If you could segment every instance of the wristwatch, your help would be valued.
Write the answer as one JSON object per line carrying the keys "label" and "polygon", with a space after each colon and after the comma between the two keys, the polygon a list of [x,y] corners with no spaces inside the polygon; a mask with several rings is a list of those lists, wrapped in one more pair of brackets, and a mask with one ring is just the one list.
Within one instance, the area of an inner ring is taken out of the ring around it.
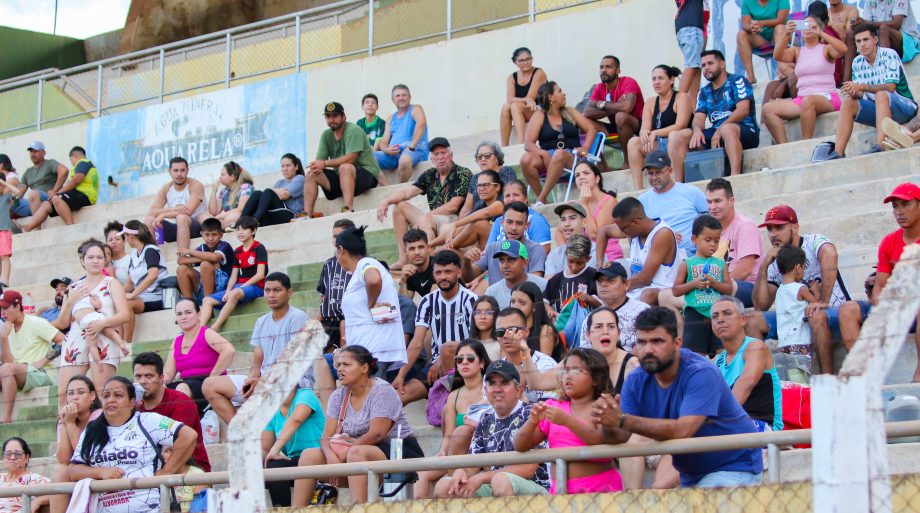
{"label": "wristwatch", "polygon": [[603,110],[605,107],[607,102],[605,100],[601,100],[596,103],[596,107],[601,110]]}
{"label": "wristwatch", "polygon": [[416,147],[415,147],[410,146],[406,148],[411,151],[416,151]]}

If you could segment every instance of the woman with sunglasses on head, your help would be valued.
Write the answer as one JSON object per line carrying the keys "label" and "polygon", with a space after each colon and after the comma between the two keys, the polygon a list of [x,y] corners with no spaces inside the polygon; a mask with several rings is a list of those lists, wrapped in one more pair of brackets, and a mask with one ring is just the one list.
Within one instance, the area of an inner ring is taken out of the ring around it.
{"label": "woman with sunglasses on head", "polygon": [[473,309],[473,318],[469,338],[478,341],[483,344],[489,357],[492,361],[500,359],[501,349],[496,332],[496,323],[497,315],[500,309],[497,301],[493,296],[483,295],[478,298],[474,304]]}
{"label": "woman with sunglasses on head", "polygon": [[526,124],[537,110],[535,99],[540,86],[547,81],[547,76],[544,70],[533,66],[533,57],[529,48],[522,47],[517,49],[513,52],[511,60],[519,69],[508,76],[507,85],[506,103],[501,107],[500,126],[502,146],[509,146],[512,127],[513,125],[519,142],[524,142]]}
{"label": "woman with sunglasses on head", "polygon": [[485,247],[493,221],[503,213],[504,207],[502,200],[503,184],[498,173],[491,170],[486,170],[477,174],[474,179],[481,200],[487,206],[462,216],[456,221],[443,225],[439,230],[439,235],[429,242],[430,248],[437,248],[443,244],[452,249],[462,249],[475,244],[481,249]]}
{"label": "woman with sunglasses on head", "polygon": [[[486,402],[484,392],[484,373],[491,361],[483,344],[475,340],[467,339],[460,343],[454,358],[456,371],[453,377],[450,393],[443,411],[443,439],[437,456],[461,455],[468,453],[470,443],[478,420],[466,420],[472,405]],[[443,470],[419,471],[419,479],[414,488],[414,499],[430,498],[431,486],[447,472]]]}
{"label": "woman with sunglasses on head", "polygon": [[248,201],[254,190],[254,182],[250,174],[237,163],[232,160],[222,166],[218,181],[214,183],[211,196],[208,202],[208,209],[209,215],[220,220],[224,228],[233,227],[241,215]]}
{"label": "woman with sunglasses on head", "polygon": [[[0,488],[7,487],[49,484],[49,479],[41,475],[29,471],[28,466],[32,453],[26,441],[19,437],[12,437],[3,442],[3,460],[6,472],[0,474]],[[16,513],[21,511],[21,496],[0,498],[0,512],[7,513]],[[37,512],[44,506],[49,504],[49,495],[33,497],[30,513]]]}
{"label": "woman with sunglasses on head", "polygon": [[512,290],[509,306],[520,309],[526,316],[527,327],[529,331],[528,344],[530,348],[551,356],[558,362],[562,352],[561,340],[558,332],[552,323],[546,309],[543,295],[538,286],[532,282],[526,281],[515,286]]}

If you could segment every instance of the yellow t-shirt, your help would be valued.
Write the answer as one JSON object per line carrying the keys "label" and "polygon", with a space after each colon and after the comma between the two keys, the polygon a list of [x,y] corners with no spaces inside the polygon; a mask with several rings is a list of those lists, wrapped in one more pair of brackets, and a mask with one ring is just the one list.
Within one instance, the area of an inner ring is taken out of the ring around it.
{"label": "yellow t-shirt", "polygon": [[[194,497],[194,490],[196,486],[187,485],[189,486],[180,486],[174,487],[174,492],[175,490],[177,500],[180,504],[182,512],[189,512],[191,502]],[[186,473],[186,475],[201,474],[205,472],[200,468],[195,466],[189,466],[189,469]]]}
{"label": "yellow t-shirt", "polygon": [[11,352],[16,363],[31,363],[45,356],[49,349],[54,338],[59,331],[43,318],[31,315],[25,315],[22,326],[18,331],[14,328],[10,332],[8,339]]}
{"label": "yellow t-shirt", "polygon": [[99,184],[99,175],[93,163],[87,159],[82,159],[69,171],[68,179],[72,178],[78,171],[86,175],[83,181],[76,186],[76,190],[81,192],[89,198],[91,204],[95,205],[97,199]]}

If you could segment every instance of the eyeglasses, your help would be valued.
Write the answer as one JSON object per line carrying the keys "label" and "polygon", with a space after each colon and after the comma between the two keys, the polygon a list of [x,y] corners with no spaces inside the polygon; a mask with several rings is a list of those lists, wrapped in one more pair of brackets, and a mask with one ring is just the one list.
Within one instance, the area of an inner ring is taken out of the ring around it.
{"label": "eyeglasses", "polygon": [[498,185],[497,183],[493,183],[489,182],[491,183],[479,183],[475,186],[479,189],[485,189],[489,187],[494,185]]}
{"label": "eyeglasses", "polygon": [[455,364],[459,364],[463,363],[465,357],[467,364],[468,363],[472,363],[478,358],[474,355],[467,355],[464,357],[463,355],[458,355],[454,357]]}
{"label": "eyeglasses", "polygon": [[515,334],[526,328],[519,326],[510,326],[505,328],[498,328],[495,330],[496,334],[499,338],[503,337],[507,332],[511,334]]}
{"label": "eyeglasses", "polygon": [[475,316],[490,316],[495,314],[495,310],[475,310],[474,313]]}
{"label": "eyeglasses", "polygon": [[606,332],[612,332],[618,330],[618,325],[615,323],[611,323],[605,324],[597,323],[599,324],[594,324],[590,326],[590,331]]}
{"label": "eyeglasses", "polygon": [[5,451],[3,454],[4,458],[9,459],[19,459],[24,457],[25,453],[22,451]]}
{"label": "eyeglasses", "polygon": [[563,379],[567,377],[577,378],[586,375],[590,373],[585,369],[577,369],[562,369],[557,371],[557,374],[560,379]]}
{"label": "eyeglasses", "polygon": [[483,160],[486,160],[496,155],[494,154],[496,153],[482,153],[474,155],[475,160],[479,161]]}

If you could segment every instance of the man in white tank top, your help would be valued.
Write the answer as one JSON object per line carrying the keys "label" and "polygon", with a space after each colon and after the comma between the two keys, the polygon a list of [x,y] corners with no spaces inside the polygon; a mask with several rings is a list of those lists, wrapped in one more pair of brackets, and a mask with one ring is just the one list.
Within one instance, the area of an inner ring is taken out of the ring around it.
{"label": "man in white tank top", "polygon": [[634,198],[624,198],[615,207],[612,214],[615,223],[624,237],[630,238],[630,278],[628,282],[628,297],[639,300],[650,305],[657,305],[659,291],[673,287],[679,265],[686,257],[686,253],[678,245],[675,232],[661,220],[648,218],[640,201]]}
{"label": "man in white tank top", "polygon": [[166,242],[177,242],[177,250],[189,250],[190,239],[200,237],[200,224],[207,215],[204,199],[204,186],[200,181],[188,177],[189,169],[187,161],[181,157],[176,157],[170,160],[169,174],[172,180],[160,188],[144,222],[153,234],[160,229]]}

